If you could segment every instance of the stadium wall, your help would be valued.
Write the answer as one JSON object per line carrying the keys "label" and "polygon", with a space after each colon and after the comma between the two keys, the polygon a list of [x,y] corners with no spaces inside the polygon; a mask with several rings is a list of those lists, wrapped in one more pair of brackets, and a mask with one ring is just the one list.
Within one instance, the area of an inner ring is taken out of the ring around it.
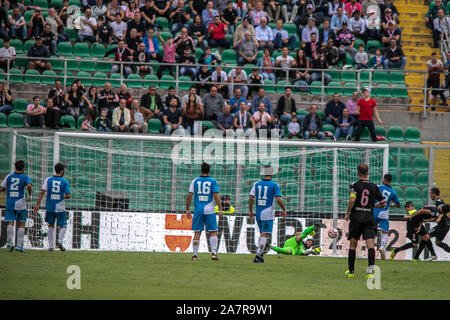
{"label": "stadium wall", "polygon": [[[106,212],[84,211],[69,211],[65,245],[67,250],[120,251],[155,252],[192,252],[191,242],[193,235],[191,228],[192,221],[182,214],[149,213],[141,212]],[[218,253],[255,254],[259,235],[255,221],[250,221],[248,216],[235,216],[227,215],[218,220]],[[274,222],[273,235],[271,245],[282,246],[286,240],[319,220],[326,224],[328,228],[323,229],[314,236],[315,245],[320,245],[322,249],[321,256],[331,256],[333,240],[328,237],[327,232],[332,226],[333,219],[283,218],[278,216]],[[25,248],[30,249],[48,249],[47,232],[47,225],[44,221],[45,211],[41,210],[37,215],[29,216],[26,227]],[[406,221],[391,221],[387,250],[393,247],[398,247],[409,241],[406,237]],[[348,230],[348,223],[342,219],[338,219],[338,225],[339,235],[336,239],[337,243],[337,256],[347,257],[348,245],[346,238]],[[0,248],[6,246],[6,223],[2,220],[0,235]],[[434,245],[439,261],[450,261],[450,255],[438,247]],[[206,241],[206,234],[202,233],[199,252],[209,252],[209,241]],[[399,253],[395,259],[402,260],[412,259],[413,250],[408,250]],[[361,240],[357,251],[360,257],[365,257],[368,251]],[[425,258],[430,255],[426,248],[423,253]],[[426,228],[432,228],[435,223],[426,224]],[[444,241],[450,243],[450,233]],[[271,250],[268,254],[275,254]]]}

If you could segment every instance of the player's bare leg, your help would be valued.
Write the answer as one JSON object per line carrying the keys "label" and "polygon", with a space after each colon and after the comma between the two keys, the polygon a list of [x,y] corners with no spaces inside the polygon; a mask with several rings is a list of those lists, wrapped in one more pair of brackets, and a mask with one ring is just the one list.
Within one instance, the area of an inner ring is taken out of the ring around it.
{"label": "player's bare leg", "polygon": [[345,275],[350,278],[354,277],[354,267],[356,256],[356,250],[358,242],[358,240],[351,237],[350,242],[348,256],[348,265],[349,269],[345,272]]}
{"label": "player's bare leg", "polygon": [[193,253],[192,260],[196,261],[198,259],[197,255],[198,255],[199,242],[201,234],[201,231],[195,231],[193,241]]}
{"label": "player's bare leg", "polygon": [[217,255],[217,232],[215,231],[211,231],[210,234],[210,245],[212,254],[211,259],[215,261],[218,261],[219,259]]}
{"label": "player's bare leg", "polygon": [[368,249],[368,267],[366,273],[366,279],[373,278],[373,272],[375,261],[375,256],[374,239],[367,239],[366,242],[366,246]]}
{"label": "player's bare leg", "polygon": [[7,223],[7,247],[9,252],[13,252],[14,250],[14,221],[12,221]]}

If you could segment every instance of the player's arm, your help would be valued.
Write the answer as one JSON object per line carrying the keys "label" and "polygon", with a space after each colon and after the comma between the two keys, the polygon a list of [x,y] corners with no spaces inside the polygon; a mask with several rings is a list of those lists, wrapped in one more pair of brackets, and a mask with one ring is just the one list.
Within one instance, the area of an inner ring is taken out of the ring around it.
{"label": "player's arm", "polygon": [[1,186],[0,187],[0,192],[2,192],[6,190],[7,189]]}
{"label": "player's arm", "polygon": [[221,203],[220,198],[218,192],[214,192],[213,195],[215,201],[218,207],[219,211],[219,217],[220,219],[223,215],[223,212]]}
{"label": "player's arm", "polygon": [[254,196],[250,195],[249,200],[249,218],[252,219],[253,219],[254,215],[253,210]]}
{"label": "player's arm", "polygon": [[375,203],[375,208],[384,208],[386,206],[386,202],[384,200],[384,199],[382,200],[376,204]]}
{"label": "player's arm", "polygon": [[345,220],[347,221],[349,220],[349,216],[351,211],[354,206],[356,199],[356,193],[353,191],[351,191],[346,214],[345,215]]}
{"label": "player's arm", "polygon": [[431,210],[425,209],[422,208],[411,215],[404,215],[404,218],[409,219],[410,219],[416,216],[423,214],[430,214],[431,212]]}
{"label": "player's arm", "polygon": [[375,197],[378,202],[374,207],[377,208],[384,208],[386,206],[386,202],[378,187],[377,186]]}
{"label": "player's arm", "polygon": [[435,222],[438,223],[440,222],[444,215],[444,213],[440,213],[442,214],[438,214],[440,215],[436,218]]}
{"label": "player's arm", "polygon": [[280,207],[281,207],[282,211],[282,216],[285,217],[286,215],[286,209],[283,202],[281,198],[281,196],[277,196],[276,199],[277,202]]}
{"label": "player's arm", "polygon": [[189,192],[186,200],[186,214],[189,219],[191,218],[190,206],[193,193],[191,192]]}
{"label": "player's arm", "polygon": [[39,195],[35,206],[33,211],[35,215],[38,212],[40,204],[46,192],[46,190],[42,189]]}
{"label": "player's arm", "polygon": [[27,183],[28,198],[27,201],[31,201],[32,191],[32,185],[31,183]]}

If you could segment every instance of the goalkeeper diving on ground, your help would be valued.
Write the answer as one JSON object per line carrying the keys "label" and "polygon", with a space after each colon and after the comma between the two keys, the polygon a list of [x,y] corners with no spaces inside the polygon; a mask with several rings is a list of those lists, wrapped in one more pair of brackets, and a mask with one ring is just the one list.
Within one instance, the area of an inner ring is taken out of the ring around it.
{"label": "goalkeeper diving on ground", "polygon": [[313,238],[316,232],[321,228],[326,228],[326,225],[321,223],[317,223],[307,228],[302,232],[297,232],[294,237],[287,240],[284,244],[283,248],[277,247],[275,246],[271,249],[281,254],[294,255],[309,255],[311,254],[316,255],[320,254],[321,250],[320,246],[314,246],[314,242]]}

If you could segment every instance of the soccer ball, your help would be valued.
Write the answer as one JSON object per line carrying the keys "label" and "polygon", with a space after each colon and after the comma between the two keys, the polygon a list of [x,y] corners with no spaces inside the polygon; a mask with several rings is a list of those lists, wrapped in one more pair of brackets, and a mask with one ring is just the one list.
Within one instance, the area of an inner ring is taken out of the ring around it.
{"label": "soccer ball", "polygon": [[333,239],[337,237],[339,233],[337,229],[335,228],[333,228],[329,230],[328,233],[329,238]]}

